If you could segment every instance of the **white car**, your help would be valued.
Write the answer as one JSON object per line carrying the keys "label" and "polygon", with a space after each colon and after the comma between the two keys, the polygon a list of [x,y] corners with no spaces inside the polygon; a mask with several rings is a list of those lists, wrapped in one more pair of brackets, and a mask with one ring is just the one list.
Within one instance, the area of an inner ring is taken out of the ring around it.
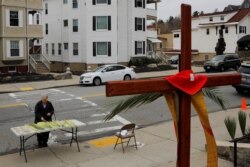
{"label": "white car", "polygon": [[114,64],[116,65],[104,65],[97,68],[92,72],[85,73],[80,76],[80,84],[85,84],[87,85],[92,84],[97,86],[109,81],[122,80],[129,80],[134,79],[136,75],[133,69],[122,65]]}

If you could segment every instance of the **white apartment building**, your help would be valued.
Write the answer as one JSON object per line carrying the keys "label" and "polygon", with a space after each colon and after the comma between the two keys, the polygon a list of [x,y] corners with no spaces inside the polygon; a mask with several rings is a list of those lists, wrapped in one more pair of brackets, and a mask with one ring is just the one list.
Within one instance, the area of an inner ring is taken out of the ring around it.
{"label": "white apartment building", "polygon": [[[44,30],[43,53],[51,62],[51,71],[60,72],[65,71],[65,67],[70,67],[72,71],[76,71],[81,72],[85,70],[93,69],[100,65],[114,63],[127,64],[132,56],[146,56],[147,46],[150,43],[156,42],[157,36],[156,28],[154,29],[147,30],[147,24],[148,20],[152,20],[157,21],[157,4],[161,0],[77,0],[64,0],[60,1],[56,0],[44,0],[44,11],[43,18]],[[151,9],[146,8],[149,3],[155,7]]]}
{"label": "white apartment building", "polygon": [[[193,59],[197,61],[203,61],[210,58],[210,57],[215,55],[215,49],[219,36],[219,31],[222,25],[225,27],[223,31],[224,38],[226,43],[226,48],[225,53],[236,53],[237,49],[237,41],[244,36],[250,33],[250,8],[246,8],[244,9],[240,9],[236,11],[228,11],[203,14],[197,17],[192,18],[192,50],[198,50],[199,54],[193,56]],[[173,45],[175,50],[179,50],[181,47],[181,34],[180,30],[175,30],[177,31],[173,31],[174,36]]]}

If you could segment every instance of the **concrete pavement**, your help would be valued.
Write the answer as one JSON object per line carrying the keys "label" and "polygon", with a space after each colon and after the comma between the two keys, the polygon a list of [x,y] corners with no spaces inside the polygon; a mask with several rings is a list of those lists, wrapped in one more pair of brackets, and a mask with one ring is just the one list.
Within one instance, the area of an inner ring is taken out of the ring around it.
{"label": "concrete pavement", "polygon": [[[100,139],[97,139],[102,146],[92,144],[93,141],[88,141],[80,143],[81,153],[77,152],[75,142],[70,149],[69,144],[61,145],[50,145],[46,148],[31,150],[27,151],[28,163],[26,164],[23,156],[20,157],[18,153],[0,156],[0,167],[11,167],[20,166],[31,167],[35,166],[40,167],[44,166],[51,167],[108,167],[112,166],[127,167],[174,167],[176,162],[176,145],[177,147],[172,120],[171,121],[136,130],[137,141],[140,142],[140,146],[138,150],[131,147],[125,149],[124,155],[119,144],[115,151],[113,148],[114,143],[111,142],[107,143],[110,139],[109,137]],[[205,138],[198,117],[192,117],[192,126],[191,163],[191,167],[205,167],[206,165]],[[79,77],[74,75],[73,79],[67,80],[58,80],[22,83],[4,84],[0,84],[0,93],[9,92],[24,91],[74,85],[78,85]],[[227,116],[236,116],[239,109],[234,109],[227,112],[218,112],[209,114],[214,133],[217,140],[231,140],[224,125],[224,118]],[[142,73],[137,74],[137,78],[158,77],[172,75],[178,72],[177,70],[171,70],[169,71]],[[231,162],[219,159],[219,167],[229,167],[233,166]],[[205,71],[200,67],[193,67],[193,72],[200,72]],[[17,145],[19,144],[19,140],[17,137],[16,140]]]}
{"label": "concrete pavement", "polygon": [[[122,153],[122,149],[120,145],[117,146],[116,150],[113,149],[114,144],[112,142],[106,143],[109,137],[98,139],[97,138],[99,145],[93,144],[93,141],[88,141],[80,143],[81,152],[78,153],[75,142],[71,148],[69,144],[61,145],[51,145],[47,148],[38,149],[27,151],[28,163],[26,164],[23,156],[19,156],[18,153],[0,156],[0,167],[31,167],[35,166],[38,167],[42,166],[53,167],[111,167],[109,166],[120,167],[175,167],[176,159],[176,147],[177,145],[172,121],[167,122],[136,130],[137,141],[141,144],[137,151],[134,147],[125,147],[125,154]],[[191,167],[206,167],[205,137],[199,120],[197,117],[192,117],[191,134],[192,134],[191,141]],[[227,116],[232,116],[236,117],[239,109],[233,109],[226,112],[218,112],[209,114],[211,125],[213,128],[216,140],[230,140],[229,135],[224,125],[224,118]],[[232,167],[233,163],[219,158],[219,167]],[[236,132],[240,135],[240,129]],[[19,141],[17,137],[17,145]]]}

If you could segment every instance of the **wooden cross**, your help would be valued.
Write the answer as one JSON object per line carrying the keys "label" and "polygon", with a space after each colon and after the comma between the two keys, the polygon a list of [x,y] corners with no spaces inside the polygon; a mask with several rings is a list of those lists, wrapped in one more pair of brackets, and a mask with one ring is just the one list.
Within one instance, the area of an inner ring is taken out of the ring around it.
{"label": "wooden cross", "polygon": [[[178,154],[177,160],[180,167],[190,167],[190,139],[191,134],[190,130],[191,122],[191,96],[183,92],[179,91],[178,93],[179,97],[179,104],[178,135]],[[157,92],[161,93],[166,92],[175,88],[168,83],[165,79],[161,78],[155,78],[153,79],[149,79],[126,81],[119,81],[111,82],[107,83],[106,88],[106,94],[109,98],[111,96],[130,95],[148,93]],[[191,70],[191,5],[182,4],[181,7],[181,54],[179,63],[179,71],[187,70]],[[208,75],[208,80],[204,87],[209,87],[218,86],[239,84],[241,81],[241,75],[236,73],[232,74],[224,74]]]}

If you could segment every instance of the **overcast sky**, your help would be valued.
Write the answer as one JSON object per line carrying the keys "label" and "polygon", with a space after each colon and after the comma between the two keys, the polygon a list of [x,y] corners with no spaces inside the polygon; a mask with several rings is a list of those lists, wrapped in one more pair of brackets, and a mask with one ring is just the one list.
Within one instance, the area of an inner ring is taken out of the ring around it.
{"label": "overcast sky", "polygon": [[224,7],[230,4],[233,5],[239,5],[244,1],[242,0],[199,0],[161,0],[160,4],[159,2],[158,5],[158,18],[164,20],[164,21],[168,19],[170,15],[171,16],[175,16],[180,15],[180,5],[183,3],[190,4],[192,7],[192,11],[203,11],[206,13],[215,12],[213,11],[217,8],[220,11],[224,9]]}

